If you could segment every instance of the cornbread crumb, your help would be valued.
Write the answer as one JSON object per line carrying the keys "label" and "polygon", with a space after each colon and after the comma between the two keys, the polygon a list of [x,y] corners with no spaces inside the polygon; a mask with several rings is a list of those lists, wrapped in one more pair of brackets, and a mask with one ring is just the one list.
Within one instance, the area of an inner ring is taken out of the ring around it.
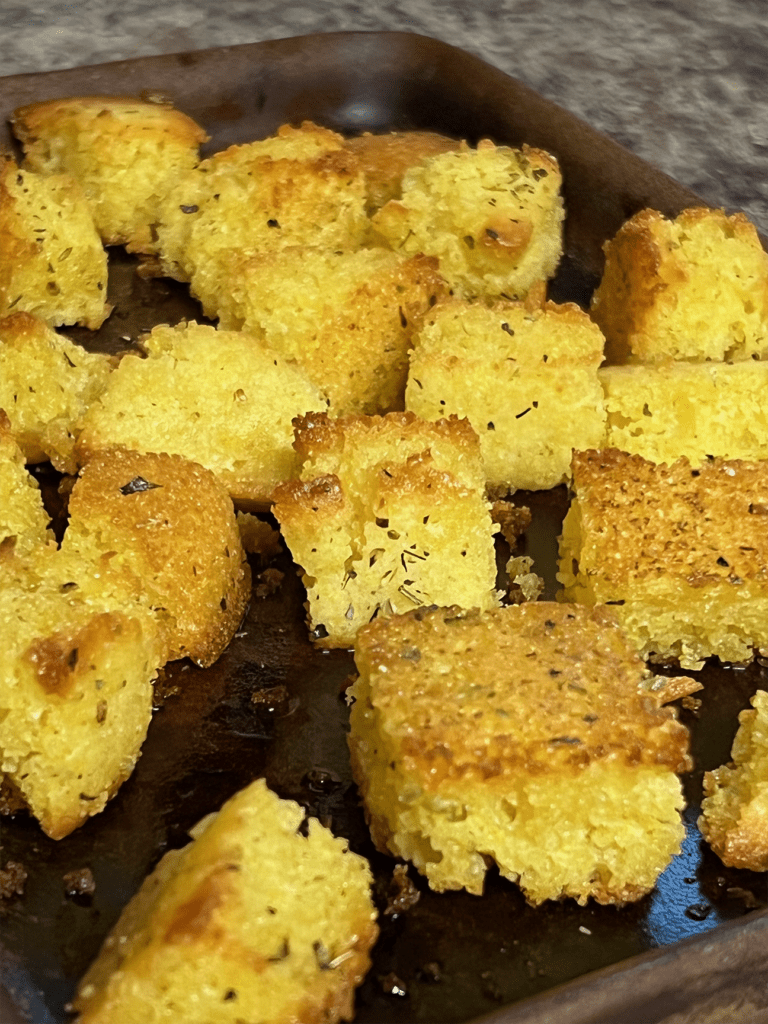
{"label": "cornbread crumb", "polygon": [[259,779],[231,798],[217,814],[209,815],[192,830],[193,843],[166,854],[124,911],[80,985],[74,1002],[79,1024],[123,1024],[127,1021],[176,1024],[180,1020],[239,1022],[329,1024],[352,1019],[354,992],[370,966],[369,951],[377,935],[376,914],[371,897],[371,873],[366,861],[312,818],[305,836],[299,830],[305,814],[295,802],[277,798]]}
{"label": "cornbread crumb", "polygon": [[760,689],[751,699],[752,709],[743,711],[739,716],[740,723],[731,752],[732,762],[705,773],[702,812],[698,824],[703,837],[727,866],[758,871],[768,871],[768,693]]}
{"label": "cornbread crumb", "polygon": [[569,896],[581,902],[624,903],[646,894],[679,847],[684,832],[679,813],[684,803],[677,773],[691,769],[687,730],[649,695],[646,670],[609,609],[570,607],[548,601],[478,612],[455,609],[421,610],[370,624],[359,631],[354,651],[359,678],[352,688],[350,747],[354,777],[361,791],[373,841],[379,850],[412,861],[434,890],[464,888],[481,895],[488,859],[495,860],[502,875],[519,883],[531,904]]}

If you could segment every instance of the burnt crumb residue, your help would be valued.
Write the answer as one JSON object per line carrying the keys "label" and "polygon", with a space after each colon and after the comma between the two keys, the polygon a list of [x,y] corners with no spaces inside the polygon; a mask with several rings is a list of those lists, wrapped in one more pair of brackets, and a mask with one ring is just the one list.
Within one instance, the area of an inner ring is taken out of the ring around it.
{"label": "burnt crumb residue", "polygon": [[161,487],[161,485],[149,482],[141,476],[137,476],[120,488],[120,492],[125,496],[150,490]]}
{"label": "burnt crumb residue", "polygon": [[64,873],[63,878],[64,892],[69,897],[90,897],[96,892],[96,883],[92,872],[89,867],[83,867]]}
{"label": "burnt crumb residue", "polygon": [[387,904],[383,913],[394,917],[409,910],[419,901],[421,893],[409,877],[407,865],[398,863],[393,870],[392,879],[387,891]]}
{"label": "burnt crumb residue", "polygon": [[277,592],[284,578],[284,573],[277,569],[273,568],[267,568],[257,576],[253,591],[254,595],[257,599],[263,599]]}
{"label": "burnt crumb residue", "polygon": [[0,899],[8,899],[15,895],[22,896],[24,892],[25,884],[28,877],[27,872],[21,864],[12,860],[8,860],[3,869],[0,869]]}

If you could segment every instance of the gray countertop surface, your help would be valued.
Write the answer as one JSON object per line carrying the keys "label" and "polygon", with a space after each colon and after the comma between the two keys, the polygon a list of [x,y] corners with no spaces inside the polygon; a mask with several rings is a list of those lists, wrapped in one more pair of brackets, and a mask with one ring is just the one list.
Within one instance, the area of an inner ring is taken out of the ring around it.
{"label": "gray countertop surface", "polygon": [[765,234],[768,229],[768,2],[761,0],[490,0],[471,3],[431,0],[380,3],[366,7],[350,2],[275,0],[200,0],[159,4],[154,0],[85,0],[28,5],[0,0],[0,71],[5,75],[37,72],[148,55],[178,52],[321,32],[396,30],[426,34],[474,53],[589,122],[699,194],[707,203],[745,212]]}

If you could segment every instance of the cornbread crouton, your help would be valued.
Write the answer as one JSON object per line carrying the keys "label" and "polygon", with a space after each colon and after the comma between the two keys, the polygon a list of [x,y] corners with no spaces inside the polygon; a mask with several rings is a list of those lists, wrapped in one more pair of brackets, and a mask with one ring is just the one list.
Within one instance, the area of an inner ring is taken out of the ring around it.
{"label": "cornbread crouton", "polygon": [[375,134],[367,132],[346,141],[346,147],[352,151],[360,162],[366,181],[367,204],[366,211],[370,216],[391,199],[400,199],[402,194],[402,180],[406,171],[426,158],[461,148],[463,143],[432,131],[412,131]]}
{"label": "cornbread crouton", "polygon": [[[228,258],[226,280],[214,303],[222,328],[251,330],[286,359],[300,367],[310,380],[328,396],[332,415],[371,414],[402,409],[412,336],[429,308],[446,290],[435,259],[418,255],[408,259],[383,248],[350,252],[290,247],[280,253],[238,254]],[[194,277],[197,288],[205,274],[204,269]]]}
{"label": "cornbread crouton", "polygon": [[27,472],[23,455],[10,428],[10,421],[4,410],[0,407],[0,563],[10,550],[20,555],[28,555],[54,541],[53,535],[49,530],[49,518],[44,508],[39,488],[34,478]]}
{"label": "cornbread crouton", "polygon": [[294,560],[301,566],[308,599],[308,623],[313,639],[324,647],[351,647],[358,628],[380,614],[385,616],[429,604],[490,608],[498,603],[493,535],[496,531],[484,493],[484,480],[478,438],[468,423],[453,417],[432,424],[408,413],[392,413],[382,417],[307,417],[296,421],[296,448],[302,460],[301,479],[276,488],[273,510]]}
{"label": "cornbread crouton", "polygon": [[233,796],[218,813],[207,816],[192,831],[193,843],[166,854],[124,911],[80,985],[74,1002],[79,1024],[124,1024],[128,1021],[156,1024],[184,1021],[238,1022],[328,1024],[352,1019],[354,992],[370,966],[369,951],[378,933],[370,890],[372,879],[368,863],[311,817],[306,836],[299,831],[305,813],[296,803],[278,798],[260,779]]}
{"label": "cornbread crouton", "polygon": [[112,311],[107,302],[107,259],[81,187],[74,179],[66,175],[45,176],[19,169],[12,159],[0,156],[0,287],[0,316],[23,311],[35,314],[52,326],[77,323],[90,329],[97,329]]}
{"label": "cornbread crouton", "polygon": [[179,456],[163,454],[140,454],[118,448],[97,454],[83,468],[69,498],[69,521],[61,549],[90,563],[104,561],[103,573],[121,584],[136,599],[163,610],[162,624],[169,634],[168,660],[187,656],[201,666],[211,665],[220,656],[241,622],[250,593],[251,575],[244,553],[232,503],[226,489],[210,471]]}
{"label": "cornbread crouton", "polygon": [[193,322],[155,328],[143,343],[147,356],[146,360],[128,354],[112,374],[106,388],[85,414],[77,449],[81,464],[97,451],[119,445],[139,452],[163,452],[181,455],[208,468],[222,481],[235,502],[261,508],[268,504],[275,485],[296,475],[299,461],[293,448],[293,416],[327,408],[327,400],[298,369],[245,333],[221,331]]}
{"label": "cornbread crouton", "polygon": [[12,430],[28,462],[35,463],[49,459],[59,471],[75,473],[74,445],[81,417],[88,405],[104,388],[113,365],[109,357],[99,353],[91,353],[50,328],[44,321],[28,313],[20,312],[0,319],[0,408],[6,409]]}
{"label": "cornbread crouton", "polygon": [[246,250],[271,251],[290,245],[314,245],[332,248],[356,248],[364,238],[368,224],[365,214],[365,179],[354,155],[345,148],[342,136],[306,121],[300,128],[282,126],[275,137],[230,148],[210,157],[189,173],[163,198],[158,234],[161,272],[182,280],[191,280],[195,290],[195,276],[212,263],[218,264],[224,280],[231,280],[226,272],[226,253]]}
{"label": "cornbread crouton", "polygon": [[533,292],[543,298],[546,280],[554,274],[562,252],[562,224],[564,213],[560,192],[561,176],[557,161],[545,152],[525,146],[520,150],[497,146],[485,139],[475,150],[466,149],[437,155],[408,170],[402,181],[402,199],[390,201],[371,218],[374,230],[392,248],[409,255],[421,252],[439,257],[441,272],[458,298],[522,299]]}
{"label": "cornbread crouton", "polygon": [[462,888],[481,895],[488,859],[494,859],[502,875],[518,882],[530,904],[563,897],[619,904],[643,897],[678,850],[685,832],[679,814],[684,802],[677,773],[691,769],[686,728],[650,695],[651,680],[609,609],[572,607],[543,602],[488,610],[429,609],[372,623],[359,631],[354,649],[359,678],[354,684],[349,741],[354,777],[361,791],[373,841],[379,850],[412,861],[436,891]]}
{"label": "cornbread crouton", "polygon": [[727,662],[750,661],[754,648],[768,649],[768,462],[713,459],[693,469],[687,459],[659,465],[614,449],[573,454],[573,500],[562,527],[559,580],[564,584],[564,599],[584,604],[613,604],[620,622],[643,656],[678,659],[683,667],[697,670],[706,658],[714,655]]}
{"label": "cornbread crouton", "polygon": [[42,174],[67,173],[79,182],[90,205],[97,230],[105,244],[125,243],[130,251],[154,252],[160,199],[181,176],[197,164],[199,146],[209,138],[196,123],[167,102],[142,100],[130,97],[88,96],[39,102],[17,109],[11,119],[12,126],[25,151],[25,167]]}
{"label": "cornbread crouton", "polygon": [[88,575],[76,565],[47,548],[28,571],[19,559],[0,567],[0,741],[0,768],[51,838],[60,839],[100,811],[133,769],[148,728],[152,707],[152,681],[162,660],[162,646],[150,616],[133,616],[77,582]]}
{"label": "cornbread crouton", "polygon": [[703,837],[727,866],[758,871],[768,871],[768,693],[759,690],[751,700],[754,709],[743,711],[738,718],[740,723],[731,752],[732,762],[704,774],[704,799],[698,825]]}
{"label": "cornbread crouton", "polygon": [[597,371],[606,401],[607,428],[604,446],[638,454],[656,463],[669,463],[685,455],[693,466],[699,466],[709,456],[720,456],[729,459],[768,459],[768,411],[764,400],[768,384],[768,363],[749,360],[736,363],[692,363],[682,362],[652,366],[607,366]]}
{"label": "cornbread crouton", "polygon": [[436,305],[415,337],[406,391],[406,408],[429,420],[453,413],[467,417],[479,435],[488,486],[494,492],[549,489],[569,478],[572,450],[600,445],[606,428],[603,395],[596,373],[603,356],[603,336],[586,314],[575,305],[548,303],[541,309],[529,310],[521,303],[499,302],[490,307],[453,300]]}
{"label": "cornbread crouton", "polygon": [[652,209],[642,210],[623,225],[613,240],[605,243],[605,266],[602,280],[592,299],[591,314],[606,336],[606,358],[609,363],[653,363],[671,360],[739,360],[768,355],[768,259],[754,227],[741,212],[729,217],[721,210],[690,208],[671,221]]}

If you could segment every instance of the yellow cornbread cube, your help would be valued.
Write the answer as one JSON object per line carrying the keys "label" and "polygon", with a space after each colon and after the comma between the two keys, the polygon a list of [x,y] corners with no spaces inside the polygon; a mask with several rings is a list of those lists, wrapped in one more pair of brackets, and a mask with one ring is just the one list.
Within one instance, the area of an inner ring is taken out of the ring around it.
{"label": "yellow cornbread cube", "polygon": [[370,967],[369,951],[378,933],[371,893],[372,876],[367,862],[311,817],[306,835],[299,832],[305,812],[293,801],[279,799],[260,779],[234,795],[217,813],[207,816],[192,831],[193,841],[184,848],[168,852],[129,903],[80,984],[74,1002],[79,1024],[125,1024],[129,1021],[158,1024],[203,1020],[215,1024],[310,1022],[330,1024],[353,1017],[354,990]]}
{"label": "yellow cornbread cube", "polygon": [[760,689],[751,700],[753,708],[738,715],[740,723],[731,752],[732,762],[704,774],[704,799],[698,824],[703,837],[727,866],[756,871],[768,871],[768,693]]}
{"label": "yellow cornbread cube", "polygon": [[739,360],[768,355],[768,255],[763,251],[756,229],[741,212],[728,217],[721,209],[689,208],[672,221],[651,209],[642,210],[623,225],[615,237],[605,244],[605,267],[601,282],[592,299],[591,314],[606,336],[606,358],[609,363],[653,363],[671,360]]}
{"label": "yellow cornbread cube", "polygon": [[528,310],[522,303],[499,302],[490,307],[452,300],[436,305],[415,337],[406,391],[406,408],[429,420],[451,414],[468,418],[480,439],[487,484],[492,491],[511,492],[520,489],[550,489],[569,478],[572,451],[601,444],[606,423],[602,390],[596,374],[603,357],[603,336],[586,314],[573,304],[547,303],[542,309]]}
{"label": "yellow cornbread cube", "polygon": [[389,201],[372,218],[374,233],[396,250],[412,256],[419,252],[439,258],[440,271],[456,296],[467,299],[524,298],[530,293],[543,294],[546,280],[554,274],[562,252],[563,201],[560,194],[561,174],[555,158],[540,150],[524,146],[518,150],[482,140],[474,150],[467,147],[430,157],[408,170],[402,178],[402,198]]}
{"label": "yellow cornbread cube", "polygon": [[302,461],[301,479],[276,488],[274,512],[294,560],[300,565],[307,590],[309,627],[316,642],[329,647],[351,646],[359,627],[378,615],[388,615],[430,604],[488,608],[497,605],[495,554],[490,506],[484,495],[484,480],[477,437],[469,424],[454,417],[433,424],[408,413],[392,413],[382,417],[345,417],[334,421],[324,415],[297,420],[296,448]]}
{"label": "yellow cornbread cube", "polygon": [[502,875],[518,883],[531,904],[564,897],[619,904],[643,897],[678,850],[684,833],[679,814],[684,802],[677,772],[689,770],[688,734],[670,709],[661,709],[652,694],[653,684],[609,608],[568,607],[547,601],[489,610],[428,609],[372,623],[359,631],[354,652],[359,678],[352,687],[350,746],[353,772],[377,849],[412,862],[436,891],[462,888],[481,895],[488,861],[495,861]]}
{"label": "yellow cornbread cube", "polygon": [[623,627],[644,657],[679,658],[682,666],[696,670],[711,655],[729,663],[751,660],[754,650],[768,647],[768,462],[712,459],[693,469],[687,459],[661,465],[612,449],[573,454],[573,499],[563,525],[558,579],[564,584],[563,599],[585,604],[612,604]]}

